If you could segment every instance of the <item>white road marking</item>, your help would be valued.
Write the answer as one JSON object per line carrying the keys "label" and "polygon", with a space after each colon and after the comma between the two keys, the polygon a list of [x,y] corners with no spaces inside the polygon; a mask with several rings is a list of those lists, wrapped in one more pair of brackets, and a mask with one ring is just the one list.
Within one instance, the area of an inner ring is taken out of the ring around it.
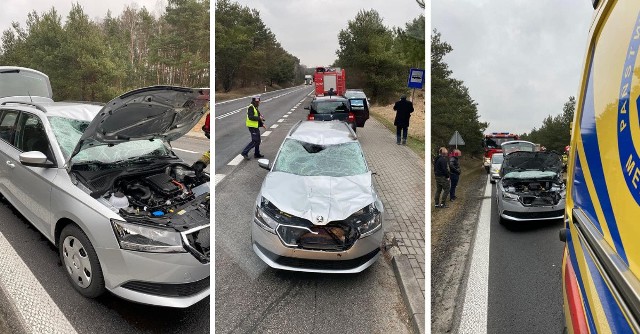
{"label": "white road marking", "polygon": [[481,206],[476,236],[474,241],[471,259],[469,276],[468,278],[459,329],[458,333],[486,334],[487,330],[489,265],[491,209],[492,199],[491,195],[492,185],[487,182]]}
{"label": "white road marking", "polygon": [[285,119],[281,119],[277,120],[278,123],[282,123],[284,120]]}
{"label": "white road marking", "polygon": [[233,166],[237,165],[245,158],[240,155],[237,155],[235,158],[230,161],[227,165],[229,165]]}
{"label": "white road marking", "polygon": [[293,112],[289,112],[287,114],[289,115]]}
{"label": "white road marking", "polygon": [[[27,333],[77,333],[64,314],[58,307],[23,260],[13,248],[4,236],[0,232],[0,285],[16,314]],[[62,288],[67,289],[70,294],[76,293],[70,285],[64,284]],[[66,271],[65,267],[59,267],[58,269]]]}
{"label": "white road marking", "polygon": [[278,127],[280,125],[276,124],[273,124],[270,128],[274,129]]}
{"label": "white road marking", "polygon": [[271,131],[266,131],[260,136],[264,136],[264,137],[268,136],[273,132]]}
{"label": "white road marking", "polygon": [[289,117],[289,115],[284,115],[281,117],[285,118]]}
{"label": "white road marking", "polygon": [[226,117],[230,116],[239,112],[245,109],[244,106],[243,108],[237,109],[233,111],[217,116],[216,119],[222,119]]}
{"label": "white road marking", "polygon": [[[260,95],[265,93],[261,93],[259,94],[258,94],[242,97],[230,100],[228,100],[216,103],[215,106],[231,102],[236,101],[243,99],[248,99],[256,95]],[[284,90],[291,89],[291,86],[290,88],[286,88],[274,91],[268,92],[271,93],[276,92]],[[301,89],[305,89],[304,88],[305,87],[299,86],[302,87]]]}
{"label": "white road marking", "polygon": [[226,175],[222,174],[215,174],[215,182],[214,186],[218,184]]}
{"label": "white road marking", "polygon": [[293,109],[290,109],[290,111],[295,111],[295,108],[291,108]]}
{"label": "white road marking", "polygon": [[176,148],[174,146],[173,150],[184,152],[196,154],[200,152],[198,152],[184,149]]}

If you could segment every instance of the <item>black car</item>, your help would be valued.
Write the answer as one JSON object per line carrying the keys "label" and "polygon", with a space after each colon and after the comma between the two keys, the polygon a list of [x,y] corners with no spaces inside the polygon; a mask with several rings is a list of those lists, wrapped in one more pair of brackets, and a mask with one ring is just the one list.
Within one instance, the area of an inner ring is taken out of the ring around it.
{"label": "black car", "polygon": [[309,111],[308,120],[323,121],[340,120],[345,121],[351,125],[354,131],[356,131],[356,127],[363,127],[366,121],[369,117],[369,111],[368,104],[365,98],[354,98],[348,99],[343,97],[329,96],[324,96],[320,97],[315,97],[312,101],[309,107],[304,108]]}

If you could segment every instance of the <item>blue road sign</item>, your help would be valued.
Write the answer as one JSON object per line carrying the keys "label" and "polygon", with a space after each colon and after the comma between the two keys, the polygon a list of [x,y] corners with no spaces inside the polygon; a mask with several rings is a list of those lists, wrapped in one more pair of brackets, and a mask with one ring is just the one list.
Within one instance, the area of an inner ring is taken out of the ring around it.
{"label": "blue road sign", "polygon": [[409,73],[408,84],[408,88],[420,89],[423,87],[425,79],[425,70],[423,69],[411,68]]}

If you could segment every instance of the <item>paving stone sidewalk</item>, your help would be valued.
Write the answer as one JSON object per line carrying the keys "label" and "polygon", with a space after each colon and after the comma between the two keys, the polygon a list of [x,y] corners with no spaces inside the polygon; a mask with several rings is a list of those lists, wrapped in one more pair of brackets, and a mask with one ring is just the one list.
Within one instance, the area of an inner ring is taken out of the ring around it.
{"label": "paving stone sidewalk", "polygon": [[425,175],[425,161],[406,146],[397,145],[395,133],[390,131],[374,118],[370,118],[364,128],[359,128],[357,133],[371,170],[376,173],[374,177],[385,208],[385,226],[386,242],[394,245],[389,252],[393,255],[393,265],[415,332],[425,333]]}

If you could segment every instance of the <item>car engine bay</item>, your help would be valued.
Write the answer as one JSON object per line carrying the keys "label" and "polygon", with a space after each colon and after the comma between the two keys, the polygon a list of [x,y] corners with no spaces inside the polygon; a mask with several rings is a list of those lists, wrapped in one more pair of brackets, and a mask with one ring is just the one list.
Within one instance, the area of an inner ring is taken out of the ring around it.
{"label": "car engine bay", "polygon": [[504,179],[502,181],[502,185],[505,192],[511,194],[518,195],[520,202],[526,206],[548,206],[557,205],[563,197],[562,191],[563,192],[565,188],[564,183],[553,180],[514,180]]}
{"label": "car engine bay", "polygon": [[115,212],[119,213],[124,219],[163,225],[185,228],[204,225],[209,223],[209,205],[210,199],[209,176],[204,173],[198,174],[188,166],[180,163],[174,163],[161,168],[156,168],[143,171],[139,169],[133,171],[123,170],[97,174],[92,171],[77,171],[78,178],[90,180],[84,183],[95,198],[100,202]]}

